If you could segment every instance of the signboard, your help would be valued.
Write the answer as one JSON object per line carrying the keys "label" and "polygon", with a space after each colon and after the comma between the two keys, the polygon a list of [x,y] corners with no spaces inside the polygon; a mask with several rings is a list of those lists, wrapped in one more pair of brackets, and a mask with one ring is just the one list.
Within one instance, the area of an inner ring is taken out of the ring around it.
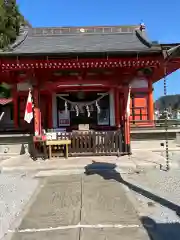
{"label": "signboard", "polygon": [[62,111],[58,111],[59,126],[59,127],[64,126],[65,127],[66,126],[70,126],[70,112],[68,109],[67,111],[63,110]]}
{"label": "signboard", "polygon": [[78,130],[83,131],[89,131],[89,124],[79,124],[78,126]]}

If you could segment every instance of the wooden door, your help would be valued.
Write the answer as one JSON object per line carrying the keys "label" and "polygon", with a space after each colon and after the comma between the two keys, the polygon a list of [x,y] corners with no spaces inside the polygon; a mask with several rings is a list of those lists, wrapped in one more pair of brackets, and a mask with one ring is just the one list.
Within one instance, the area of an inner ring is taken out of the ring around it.
{"label": "wooden door", "polygon": [[148,119],[148,112],[147,95],[143,95],[137,94],[132,96],[131,105],[131,120],[134,121],[147,121]]}

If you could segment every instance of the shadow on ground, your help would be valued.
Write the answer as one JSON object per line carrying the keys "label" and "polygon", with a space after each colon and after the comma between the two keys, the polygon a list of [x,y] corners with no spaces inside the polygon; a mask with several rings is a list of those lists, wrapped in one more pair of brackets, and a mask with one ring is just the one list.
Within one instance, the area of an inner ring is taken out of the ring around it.
{"label": "shadow on ground", "polygon": [[[101,176],[104,180],[108,180],[112,179],[128,187],[129,189],[134,191],[141,195],[154,201],[162,205],[163,206],[172,210],[179,216],[180,216],[180,206],[175,204],[172,202],[154,194],[133,184],[128,182],[123,179],[119,172],[116,171],[116,170],[117,165],[115,164],[98,162],[93,161],[92,164],[87,165],[85,168],[85,175],[90,175],[97,174]],[[147,217],[142,217],[144,218],[140,219],[143,225],[152,239],[154,240],[161,239],[165,240],[174,239],[172,240],[180,239],[180,224],[178,223],[157,224],[151,219]],[[157,236],[157,232],[159,232],[161,236]],[[153,238],[152,238],[152,234],[153,234]]]}
{"label": "shadow on ground", "polygon": [[143,217],[140,219],[150,238],[150,239],[155,240],[179,240],[180,238],[180,224],[178,223],[156,223],[155,221],[148,217]]}

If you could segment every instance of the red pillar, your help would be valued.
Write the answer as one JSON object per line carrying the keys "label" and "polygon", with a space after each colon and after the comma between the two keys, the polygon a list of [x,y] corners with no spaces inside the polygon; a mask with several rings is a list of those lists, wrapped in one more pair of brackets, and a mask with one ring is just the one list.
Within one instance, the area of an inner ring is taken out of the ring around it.
{"label": "red pillar", "polygon": [[131,153],[131,148],[130,133],[130,116],[128,116],[127,111],[128,98],[129,92],[129,87],[127,87],[129,86],[125,87],[124,92],[124,134],[125,140],[124,138],[125,146],[125,152],[129,154]]}
{"label": "red pillar", "polygon": [[119,89],[117,88],[115,89],[114,90],[114,98],[115,112],[115,124],[116,128],[120,128],[120,98]]}
{"label": "red pillar", "polygon": [[53,126],[52,119],[52,93],[50,93],[48,99],[48,127],[50,130]]}
{"label": "red pillar", "polygon": [[19,126],[19,122],[18,115],[19,111],[18,106],[18,95],[17,88],[17,84],[14,84],[12,90],[13,106],[13,116],[14,124],[15,128],[18,128]]}
{"label": "red pillar", "polygon": [[42,132],[41,125],[41,115],[39,103],[39,90],[37,86],[36,85],[33,89],[33,95],[34,111],[34,132],[35,136],[40,136]]}
{"label": "red pillar", "polygon": [[152,124],[154,120],[154,110],[153,95],[153,91],[152,82],[150,79],[148,82],[148,119]]}

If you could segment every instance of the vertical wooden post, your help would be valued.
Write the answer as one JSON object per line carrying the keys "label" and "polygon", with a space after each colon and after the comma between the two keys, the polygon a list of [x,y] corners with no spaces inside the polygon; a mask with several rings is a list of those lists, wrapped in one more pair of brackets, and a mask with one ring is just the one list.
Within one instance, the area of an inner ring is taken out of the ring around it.
{"label": "vertical wooden post", "polygon": [[129,86],[126,86],[124,90],[124,136],[125,140],[124,138],[125,146],[125,152],[129,154],[131,153],[131,148],[130,133],[130,116],[128,116],[127,111],[128,98],[129,92]]}
{"label": "vertical wooden post", "polygon": [[115,122],[116,128],[118,128],[119,130],[120,126],[120,102],[119,102],[120,100],[119,89],[115,88],[117,89],[114,89],[114,98],[115,112]]}
{"label": "vertical wooden post", "polygon": [[40,95],[39,97],[39,90],[37,86],[34,86],[33,89],[33,95],[34,111],[34,132],[35,136],[37,136],[41,135],[42,131],[41,126],[41,116],[40,112],[39,99]]}
{"label": "vertical wooden post", "polygon": [[148,85],[148,120],[152,122],[150,123],[153,124],[154,118],[154,108],[153,95],[153,91],[152,82],[149,78]]}
{"label": "vertical wooden post", "polygon": [[18,95],[17,88],[17,84],[16,82],[13,86],[12,90],[13,106],[13,113],[14,127],[17,128],[19,127],[19,122],[18,115],[19,111],[18,106]]}
{"label": "vertical wooden post", "polygon": [[52,112],[52,94],[50,91],[48,98],[48,127],[50,130],[53,126],[53,122],[52,119],[53,121],[52,117],[53,119]]}

